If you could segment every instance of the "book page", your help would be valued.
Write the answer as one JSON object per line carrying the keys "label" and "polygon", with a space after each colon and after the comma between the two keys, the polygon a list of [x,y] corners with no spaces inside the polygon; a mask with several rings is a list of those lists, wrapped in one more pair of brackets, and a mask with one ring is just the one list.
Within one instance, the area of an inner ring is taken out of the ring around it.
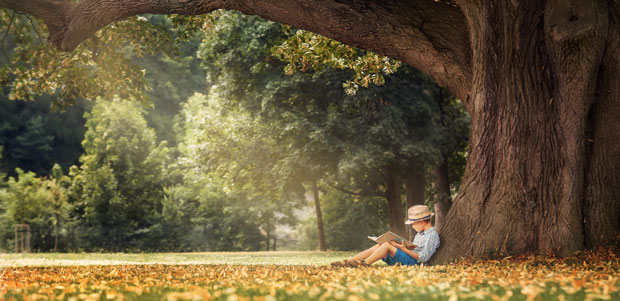
{"label": "book page", "polygon": [[377,243],[381,244],[385,242],[388,242],[393,240],[399,243],[404,240],[406,246],[409,248],[413,247],[415,249],[416,245],[400,236],[390,231],[387,232],[378,237],[370,236],[368,236],[369,239]]}

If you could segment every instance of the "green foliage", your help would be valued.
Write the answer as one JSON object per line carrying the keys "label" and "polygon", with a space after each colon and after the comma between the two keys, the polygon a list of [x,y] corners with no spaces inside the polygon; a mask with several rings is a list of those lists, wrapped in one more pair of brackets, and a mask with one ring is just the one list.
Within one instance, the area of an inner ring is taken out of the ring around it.
{"label": "green foliage", "polygon": [[[327,246],[327,250],[362,250],[372,246],[372,242],[366,236],[384,233],[390,229],[387,223],[387,207],[383,198],[373,197],[364,197],[352,196],[329,187],[322,194],[321,207]],[[318,246],[317,218],[313,214],[301,222],[296,229],[299,250],[316,250]]]}
{"label": "green foliage", "polygon": [[[0,185],[0,189],[4,187],[5,185],[5,181],[6,175],[5,173],[1,171],[2,169],[2,164],[0,164]],[[2,162],[3,152],[4,148],[1,144],[0,146],[0,163]]]}
{"label": "green foliage", "polygon": [[25,172],[18,168],[16,170],[17,176],[8,178],[8,187],[4,189],[0,189],[0,248],[9,250],[14,248],[14,224],[29,224],[32,232],[37,232],[37,237],[31,240],[31,250],[47,251],[53,247],[53,233],[52,228],[53,213],[50,198],[51,196],[43,180],[37,178],[33,172]]}
{"label": "green foliage", "polygon": [[285,41],[273,48],[273,54],[281,60],[287,62],[285,72],[290,75],[298,70],[303,72],[314,71],[320,71],[326,68],[343,69],[348,69],[353,71],[352,79],[347,80],[343,85],[348,94],[355,94],[358,90],[359,86],[368,87],[371,83],[379,86],[385,83],[384,76],[395,72],[401,64],[399,61],[371,52],[361,50],[311,32],[303,30],[296,30],[286,27],[289,32],[294,32]]}
{"label": "green foliage", "polygon": [[390,229],[387,223],[387,207],[383,199],[375,197],[367,197],[361,198],[348,195],[333,189],[328,189],[323,199],[330,201],[323,203],[323,218],[325,225],[326,242],[329,249],[336,250],[356,250],[365,249],[372,246],[372,242],[368,240],[367,235],[378,235]]}
{"label": "green foliage", "polygon": [[[22,199],[40,199],[43,207],[28,206],[29,222],[44,224],[46,238],[37,243],[40,250],[50,250],[56,237],[62,250],[259,250],[272,245],[276,225],[296,223],[293,211],[304,197],[304,184],[318,179],[365,194],[383,189],[383,172],[396,170],[401,176],[412,170],[429,168],[447,157],[451,166],[462,167],[466,140],[466,118],[456,99],[439,97],[440,90],[417,71],[372,53],[358,50],[318,36],[233,12],[217,12],[208,16],[145,16],[111,24],[70,54],[51,49],[39,36],[45,30],[37,20],[0,10],[0,25],[7,29],[2,40],[5,61],[0,77],[10,89],[10,99],[29,99],[44,92],[54,96],[39,97],[35,103],[1,101],[0,144],[4,146],[3,170],[11,172],[17,166],[49,177],[36,178],[33,174],[22,171],[23,182],[29,179],[38,188],[25,191]],[[332,191],[322,197],[330,249],[355,249],[367,244],[366,235],[384,227],[385,213],[380,198],[357,199]],[[63,108],[79,97],[90,98],[101,95],[135,101],[100,101],[85,117],[87,130],[84,136],[83,105],[62,115],[49,112],[51,97],[55,97],[52,107]],[[83,140],[81,165],[72,167],[67,177],[60,167],[51,167],[53,161],[68,169],[82,149],[76,142]],[[351,236],[342,220],[355,225],[359,235]],[[144,109],[134,103],[151,98],[153,106]],[[4,215],[2,223],[15,223],[14,216]],[[209,81],[204,83],[205,71],[197,64],[199,55]],[[12,208],[11,201],[1,202],[2,208]],[[180,155],[174,163],[170,158],[173,151]],[[303,233],[310,233],[311,222],[307,222]],[[208,97],[190,94],[209,91]],[[179,144],[178,150],[167,147]],[[369,88],[357,91],[359,85]]]}
{"label": "green foliage", "polygon": [[168,29],[170,34],[175,35],[175,42],[180,51],[177,56],[171,57],[160,53],[133,59],[135,63],[145,70],[145,78],[149,88],[146,93],[151,101],[149,107],[146,111],[145,117],[150,127],[156,131],[159,141],[167,141],[169,146],[176,146],[177,140],[177,135],[174,131],[175,118],[179,113],[183,102],[196,92],[203,93],[207,91],[207,86],[205,80],[205,72],[196,56],[197,49],[203,34],[201,24],[207,16],[173,16],[167,17],[159,15],[148,16],[149,21],[157,26]]}
{"label": "green foliage", "polygon": [[209,235],[206,240],[211,244],[209,248],[214,250],[257,249],[257,240],[264,236],[258,232],[259,226],[265,233],[265,240],[270,236],[276,223],[291,222],[291,207],[281,196],[281,192],[270,175],[265,162],[273,152],[273,143],[267,143],[268,136],[259,134],[267,128],[258,127],[248,115],[241,112],[222,116],[216,94],[212,93],[207,97],[197,94],[189,98],[183,109],[183,123],[178,126],[184,131],[184,141],[179,147],[181,155],[179,162],[183,177],[183,184],[176,187],[172,195],[181,202],[192,200],[197,213],[195,225],[206,225]]}
{"label": "green foliage", "polygon": [[125,101],[115,100],[110,102],[99,101],[90,113],[86,113],[87,129],[83,143],[85,153],[80,159],[82,164],[79,170],[73,170],[74,181],[71,194],[81,231],[76,231],[84,248],[89,249],[102,248],[112,250],[126,250],[134,248],[148,250],[158,249],[164,230],[159,228],[158,222],[161,218],[164,189],[169,184],[166,174],[169,151],[164,142],[156,146],[156,138],[153,130],[148,128],[141,109],[136,105]]}
{"label": "green foliage", "polygon": [[175,215],[184,222],[177,224],[182,227],[192,226],[185,233],[181,233],[180,250],[237,251],[257,251],[265,248],[264,236],[259,229],[261,225],[260,215],[264,210],[259,203],[242,195],[223,191],[221,186],[216,184],[207,177],[198,178],[195,183],[189,181],[197,175],[189,175],[184,176],[185,184],[176,186],[168,190],[168,201],[177,207]]}
{"label": "green foliage", "polygon": [[41,176],[50,174],[53,163],[57,163],[66,170],[71,166],[78,163],[78,159],[83,151],[81,144],[85,130],[83,114],[88,104],[82,101],[62,112],[55,112],[49,108],[52,103],[51,96],[38,96],[34,102],[10,101],[0,94],[0,145],[4,145],[4,155],[0,169],[10,175],[15,176],[14,169],[18,167],[26,171],[32,171]]}
{"label": "green foliage", "polygon": [[[227,11],[217,19],[199,50],[199,56],[208,67],[208,78],[213,84],[210,94],[217,93],[221,106],[221,115],[232,114],[236,116],[248,112],[254,119],[252,126],[243,128],[241,120],[200,128],[225,128],[229,131],[205,132],[197,136],[207,139],[214,137],[232,137],[255,148],[240,148],[238,144],[215,143],[209,149],[222,149],[225,156],[215,156],[204,149],[196,152],[196,158],[203,158],[206,166],[216,157],[233,163],[224,166],[235,168],[239,161],[237,154],[256,153],[267,150],[266,144],[271,143],[280,150],[269,153],[271,171],[276,182],[283,186],[295,187],[307,181],[322,178],[327,182],[367,195],[381,193],[384,188],[384,173],[390,171],[401,177],[414,170],[424,170],[439,164],[461,137],[453,134],[452,123],[444,122],[443,108],[436,99],[439,88],[419,72],[407,66],[399,68],[397,72],[382,76],[381,87],[371,86],[348,96],[340,85],[351,76],[351,71],[341,71],[333,68],[349,69],[363,66],[354,62],[358,59],[376,67],[382,62],[323,39],[315,44],[325,48],[320,52],[303,58],[307,62],[329,58],[328,51],[341,52],[343,66],[330,66],[319,61],[316,67],[307,68],[308,73],[295,73],[288,76],[282,73],[283,63],[273,58],[273,47],[293,38],[277,24]],[[246,162],[240,166],[254,168],[257,164]],[[468,125],[459,123],[465,130]]]}
{"label": "green foliage", "polygon": [[46,26],[40,21],[29,16],[2,9],[0,13],[0,27],[6,30],[2,42],[9,37],[16,45],[11,54],[3,50],[7,64],[0,69],[0,81],[10,88],[9,99],[33,99],[34,95],[50,94],[56,96],[54,104],[59,107],[65,107],[73,103],[77,98],[92,99],[101,96],[110,99],[116,96],[126,99],[146,100],[145,92],[148,88],[142,69],[132,61],[132,57],[138,57],[148,54],[164,53],[171,56],[175,55],[177,51],[173,46],[171,38],[166,29],[152,24],[144,17],[133,17],[112,24],[94,34],[92,38],[79,45],[76,50],[69,53],[61,51],[45,41],[44,37],[48,35]]}

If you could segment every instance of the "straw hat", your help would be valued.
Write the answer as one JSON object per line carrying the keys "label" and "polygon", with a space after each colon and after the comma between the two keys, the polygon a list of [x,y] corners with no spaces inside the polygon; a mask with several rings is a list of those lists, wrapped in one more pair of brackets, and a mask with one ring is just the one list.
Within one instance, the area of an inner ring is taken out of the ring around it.
{"label": "straw hat", "polygon": [[405,224],[411,224],[420,221],[430,219],[433,215],[434,217],[434,213],[430,212],[427,206],[423,205],[417,205],[410,207],[408,210],[408,218]]}

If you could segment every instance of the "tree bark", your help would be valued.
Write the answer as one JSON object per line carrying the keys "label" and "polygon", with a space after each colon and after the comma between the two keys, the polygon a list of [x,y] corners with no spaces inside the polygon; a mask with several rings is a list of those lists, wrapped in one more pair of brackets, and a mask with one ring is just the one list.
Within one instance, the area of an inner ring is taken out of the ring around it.
{"label": "tree bark", "polygon": [[620,148],[617,143],[620,139],[620,107],[619,103],[620,99],[620,2],[610,2],[609,35],[597,83],[597,95],[598,101],[594,103],[592,111],[589,117],[590,125],[587,140],[589,165],[586,170],[586,179],[585,198],[583,206],[585,243],[588,248],[620,242],[620,202],[616,201],[620,193]]}
{"label": "tree bark", "polygon": [[[405,212],[404,213],[406,219],[407,213],[407,209],[415,205],[425,205],[425,199],[424,195],[425,189],[425,177],[423,173],[419,171],[411,171],[406,178],[405,182],[406,200]],[[409,240],[412,241],[414,237],[415,232],[411,226],[405,226]]]}
{"label": "tree bark", "polygon": [[323,225],[322,216],[319,199],[319,191],[317,186],[317,182],[315,179],[312,183],[312,187],[314,200],[317,219],[318,234],[319,244],[319,250],[322,251],[326,251],[326,247],[324,230]]}
{"label": "tree bark", "polygon": [[451,207],[451,201],[448,168],[446,159],[444,158],[441,164],[433,169],[431,173],[432,175],[432,183],[434,194],[435,224],[436,231],[440,233],[446,216]]}
{"label": "tree bark", "polygon": [[471,150],[461,188],[442,230],[442,247],[436,256],[439,261],[460,256],[478,257],[495,254],[552,253],[566,255],[584,247],[584,235],[582,207],[587,117],[593,100],[597,69],[601,60],[607,21],[604,8],[593,1],[575,1],[570,4],[557,1],[531,1],[514,6],[508,2],[463,3],[462,7],[465,13],[473,40],[477,42],[474,48],[473,110],[471,136]]}
{"label": "tree bark", "polygon": [[390,227],[391,231],[397,234],[405,237],[407,233],[405,229],[403,209],[403,203],[401,197],[401,189],[402,183],[399,177],[394,174],[393,172],[388,170],[384,172],[385,183],[386,187],[386,199],[388,203],[388,215]]}

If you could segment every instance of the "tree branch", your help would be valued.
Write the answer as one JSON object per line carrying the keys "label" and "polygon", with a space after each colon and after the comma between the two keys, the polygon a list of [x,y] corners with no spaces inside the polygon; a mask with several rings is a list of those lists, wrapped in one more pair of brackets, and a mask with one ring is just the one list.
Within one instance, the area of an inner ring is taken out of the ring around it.
{"label": "tree branch", "polygon": [[432,0],[386,1],[352,1],[244,0],[233,1],[215,0],[190,1],[184,0],[169,0],[165,1],[151,0],[85,0],[75,4],[68,0],[0,0],[0,6],[35,16],[43,20],[49,28],[50,36],[48,40],[61,50],[71,51],[95,32],[108,24],[138,14],[166,14],[173,13],[191,15],[204,14],[219,8],[238,10],[247,14],[254,14],[272,20],[312,31],[330,38],[404,61],[432,77],[442,86],[447,88],[458,97],[466,101],[472,76],[471,65],[471,51],[466,21],[460,10],[455,6]]}
{"label": "tree branch", "polygon": [[352,195],[373,197],[381,197],[386,198],[387,194],[377,191],[373,193],[362,193],[351,191],[339,186],[335,185],[336,184],[327,183],[329,186],[339,191]]}
{"label": "tree branch", "polygon": [[254,14],[272,20],[308,30],[339,41],[401,60],[430,76],[440,85],[448,89],[459,98],[466,101],[472,77],[471,62],[471,50],[465,17],[457,7],[433,0],[390,1],[318,1],[270,0],[249,4],[250,1],[241,1],[232,7],[226,7],[248,14]]}
{"label": "tree branch", "polygon": [[69,15],[72,10],[73,6],[69,1],[57,0],[37,0],[33,1],[23,0],[0,0],[0,7],[8,8],[17,12],[31,15],[40,19],[46,24],[50,33],[47,41],[61,49],[59,42],[64,36],[68,22]]}
{"label": "tree branch", "polygon": [[15,18],[16,13],[14,12],[13,12],[5,33],[1,39],[0,42],[0,46],[2,50],[2,52],[6,60],[8,65],[10,65],[12,64],[10,59],[7,54],[4,47],[4,43],[6,38],[7,37],[12,26]]}

